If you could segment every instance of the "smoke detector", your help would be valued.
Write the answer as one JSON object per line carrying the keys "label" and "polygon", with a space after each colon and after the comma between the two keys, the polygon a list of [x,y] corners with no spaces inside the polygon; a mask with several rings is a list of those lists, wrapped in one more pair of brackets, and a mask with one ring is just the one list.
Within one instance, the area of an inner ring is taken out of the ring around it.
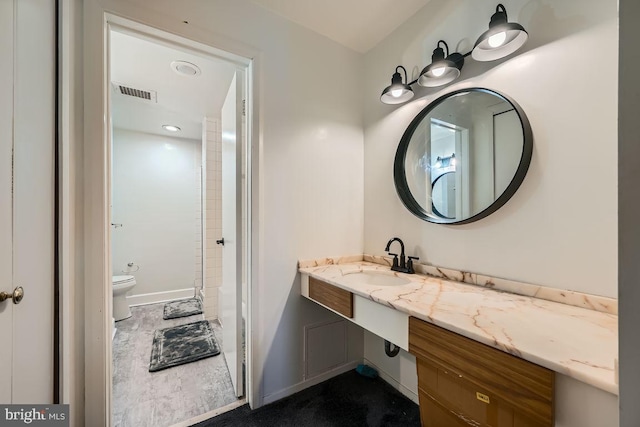
{"label": "smoke detector", "polygon": [[133,87],[133,85],[129,85],[121,83],[113,82],[112,81],[112,85],[116,93],[126,96],[128,96],[140,99],[154,103],[157,103],[157,92],[152,90],[147,90]]}
{"label": "smoke detector", "polygon": [[192,63],[185,61],[173,61],[170,65],[173,70],[177,73],[185,76],[192,77],[197,76],[201,74],[201,69],[196,65]]}

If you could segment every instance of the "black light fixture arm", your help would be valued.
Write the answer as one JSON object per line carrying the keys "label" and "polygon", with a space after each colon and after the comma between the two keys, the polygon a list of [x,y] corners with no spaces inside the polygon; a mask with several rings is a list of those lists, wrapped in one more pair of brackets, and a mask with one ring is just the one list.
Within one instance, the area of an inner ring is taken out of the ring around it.
{"label": "black light fixture arm", "polygon": [[496,7],[496,11],[495,12],[491,17],[489,26],[490,28],[496,25],[502,24],[508,22],[508,17],[506,9],[504,5],[500,4],[499,3]]}
{"label": "black light fixture arm", "polygon": [[441,43],[444,44],[446,50],[445,53],[445,57],[448,57],[449,55],[449,49],[447,43],[443,40],[439,40],[437,44],[437,48],[438,46],[439,48]]}
{"label": "black light fixture arm", "polygon": [[[401,65],[400,65],[396,67],[396,71],[395,72],[399,74],[399,69],[402,69],[404,72],[405,79],[404,80],[405,82],[408,82],[407,72],[405,68]],[[405,83],[407,84],[409,83]]]}
{"label": "black light fixture arm", "polygon": [[499,12],[505,13],[504,14],[505,18],[508,22],[508,18],[506,9],[504,5],[500,4],[499,3],[496,7],[496,13]]}

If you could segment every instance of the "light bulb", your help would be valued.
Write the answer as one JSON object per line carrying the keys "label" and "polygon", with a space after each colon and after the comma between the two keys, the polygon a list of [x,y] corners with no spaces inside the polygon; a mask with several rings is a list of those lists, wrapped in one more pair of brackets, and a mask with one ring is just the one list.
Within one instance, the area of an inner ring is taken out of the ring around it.
{"label": "light bulb", "polygon": [[431,70],[431,72],[435,77],[439,77],[443,75],[445,71],[445,67],[439,67]]}
{"label": "light bulb", "polygon": [[396,98],[400,97],[402,95],[403,91],[403,89],[396,89],[391,91],[391,95]]}
{"label": "light bulb", "polygon": [[489,46],[493,48],[499,47],[500,46],[505,42],[506,38],[506,32],[503,31],[493,35],[489,37],[488,42]]}

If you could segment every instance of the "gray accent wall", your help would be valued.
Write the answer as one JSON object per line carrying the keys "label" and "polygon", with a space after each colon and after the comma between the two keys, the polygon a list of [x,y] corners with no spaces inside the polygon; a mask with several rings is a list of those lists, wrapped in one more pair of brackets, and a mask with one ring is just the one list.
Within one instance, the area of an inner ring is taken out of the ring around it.
{"label": "gray accent wall", "polygon": [[638,191],[640,180],[640,122],[638,118],[640,111],[640,50],[637,43],[640,38],[640,28],[637,23],[640,16],[640,3],[636,0],[619,0],[619,55],[618,116],[618,258],[620,389],[620,427],[634,427],[640,425],[640,407],[637,400],[640,395],[640,307],[640,224],[640,199]]}

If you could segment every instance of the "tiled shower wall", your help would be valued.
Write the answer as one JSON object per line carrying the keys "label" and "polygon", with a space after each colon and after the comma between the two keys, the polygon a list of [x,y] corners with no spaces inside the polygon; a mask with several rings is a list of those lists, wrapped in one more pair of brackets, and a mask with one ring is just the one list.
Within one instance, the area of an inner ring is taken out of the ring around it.
{"label": "tiled shower wall", "polygon": [[222,238],[222,226],[221,203],[222,190],[221,186],[222,178],[221,147],[221,118],[206,118],[203,123],[203,149],[203,155],[206,160],[206,168],[204,172],[206,179],[204,203],[205,221],[204,240],[205,244],[204,255],[205,259],[204,270],[204,314],[206,319],[211,320],[218,318],[218,289],[222,281],[222,247],[216,244],[216,240]]}

